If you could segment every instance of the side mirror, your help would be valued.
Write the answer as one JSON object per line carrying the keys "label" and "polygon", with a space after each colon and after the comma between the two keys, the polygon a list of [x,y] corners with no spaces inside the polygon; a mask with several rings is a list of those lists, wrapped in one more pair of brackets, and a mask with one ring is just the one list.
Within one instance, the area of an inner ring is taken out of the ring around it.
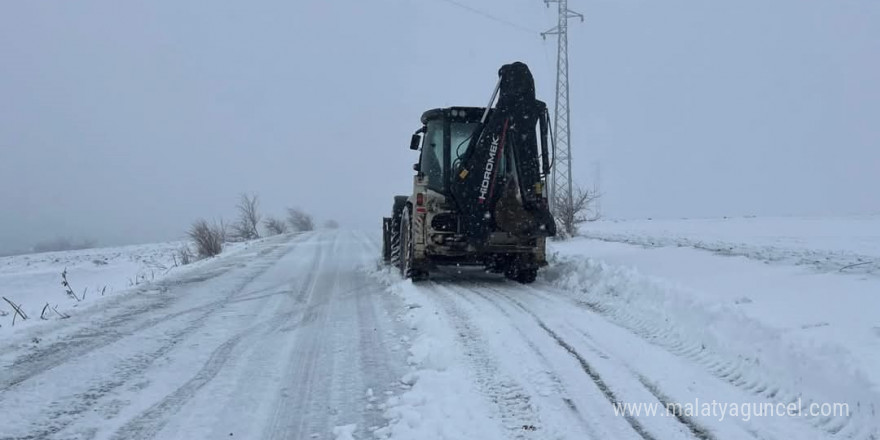
{"label": "side mirror", "polygon": [[414,164],[413,165],[413,170],[417,172],[420,172],[421,170],[420,163],[416,163]]}
{"label": "side mirror", "polygon": [[412,150],[418,150],[421,143],[421,136],[418,134],[413,134],[411,139],[410,148]]}

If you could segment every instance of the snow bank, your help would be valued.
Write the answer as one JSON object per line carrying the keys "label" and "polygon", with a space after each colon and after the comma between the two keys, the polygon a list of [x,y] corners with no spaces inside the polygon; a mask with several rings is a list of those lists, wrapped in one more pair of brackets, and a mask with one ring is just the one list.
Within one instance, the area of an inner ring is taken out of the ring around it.
{"label": "snow bank", "polygon": [[[806,295],[807,301],[798,302],[797,292],[783,292],[792,285],[778,280],[748,291],[725,290],[722,285],[714,289],[708,279],[717,274],[721,283],[728,281],[724,276],[766,280],[764,271],[784,272],[786,276],[830,276],[792,271],[747,260],[739,262],[693,250],[669,249],[642,249],[629,246],[578,240],[553,246],[558,253],[542,277],[580,304],[677,355],[693,360],[724,380],[763,397],[786,403],[802,398],[804,402],[847,402],[852,410],[849,420],[831,421],[841,426],[856,427],[875,426],[880,410],[880,374],[879,338],[872,344],[868,334],[861,344],[847,344],[850,331],[834,331],[816,338],[812,327],[792,325],[792,318],[807,315],[827,328],[849,317],[861,317],[863,322],[871,322],[871,314],[880,309],[880,299],[856,292],[851,298],[841,291],[814,292],[815,296]],[[622,266],[621,247],[628,247],[635,265],[648,267],[656,274],[672,274],[668,278],[646,275],[633,267]],[[688,285],[687,270],[705,277],[698,290]],[[828,304],[851,301],[840,315]],[[675,265],[686,255],[692,257],[680,271],[675,271]],[[601,259],[606,254],[614,257],[618,264],[609,264]],[[647,265],[646,252],[656,253]],[[835,274],[833,281],[852,278]],[[710,264],[715,260],[722,261],[721,266]],[[594,255],[600,258],[589,258],[583,255]]]}

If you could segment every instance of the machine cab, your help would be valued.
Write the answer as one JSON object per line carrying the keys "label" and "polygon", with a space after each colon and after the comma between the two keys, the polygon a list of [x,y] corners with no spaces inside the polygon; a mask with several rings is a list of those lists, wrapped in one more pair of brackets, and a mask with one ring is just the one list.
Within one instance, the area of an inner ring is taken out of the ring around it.
{"label": "machine cab", "polygon": [[[480,120],[486,108],[472,107],[453,107],[451,108],[429,110],[422,115],[421,121],[424,125],[414,136],[411,148],[416,149],[421,145],[421,152],[419,162],[416,168],[426,179],[428,189],[444,195],[449,195],[449,186],[455,174],[460,171],[461,160],[478,128]],[[500,166],[504,167],[504,159]]]}

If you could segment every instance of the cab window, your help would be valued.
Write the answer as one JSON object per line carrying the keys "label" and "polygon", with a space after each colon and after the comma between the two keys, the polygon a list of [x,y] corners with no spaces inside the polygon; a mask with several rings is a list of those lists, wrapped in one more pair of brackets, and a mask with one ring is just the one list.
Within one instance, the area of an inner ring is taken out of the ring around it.
{"label": "cab window", "polygon": [[429,121],[426,126],[426,131],[423,142],[420,163],[421,171],[428,179],[428,187],[438,191],[443,191],[444,160],[443,159],[443,121],[437,121]]}

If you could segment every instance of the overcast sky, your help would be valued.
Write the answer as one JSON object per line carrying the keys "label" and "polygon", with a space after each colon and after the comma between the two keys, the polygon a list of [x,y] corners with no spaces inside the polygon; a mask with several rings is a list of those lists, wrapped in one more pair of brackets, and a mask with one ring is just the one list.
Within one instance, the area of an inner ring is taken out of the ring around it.
{"label": "overcast sky", "polygon": [[[415,154],[406,148],[423,109],[453,105],[484,105],[494,85],[499,65],[516,60],[527,62],[536,77],[539,96],[553,105],[556,42],[536,34],[555,25],[555,12],[538,0],[456,0],[495,18],[491,19],[445,0],[229,1],[154,0],[149,2],[81,1],[0,1],[0,252],[52,237],[95,238],[104,245],[178,238],[196,217],[231,218],[238,192],[258,192],[265,211],[281,215],[285,206],[301,206],[321,220],[332,218],[346,226],[377,229],[391,208],[392,194],[409,192]],[[818,215],[880,212],[880,2],[873,0],[743,0],[720,2],[669,0],[570,0],[570,7],[586,15],[585,23],[572,22],[570,33],[572,132],[575,179],[591,186],[600,167],[604,215],[615,218],[744,215]]]}

